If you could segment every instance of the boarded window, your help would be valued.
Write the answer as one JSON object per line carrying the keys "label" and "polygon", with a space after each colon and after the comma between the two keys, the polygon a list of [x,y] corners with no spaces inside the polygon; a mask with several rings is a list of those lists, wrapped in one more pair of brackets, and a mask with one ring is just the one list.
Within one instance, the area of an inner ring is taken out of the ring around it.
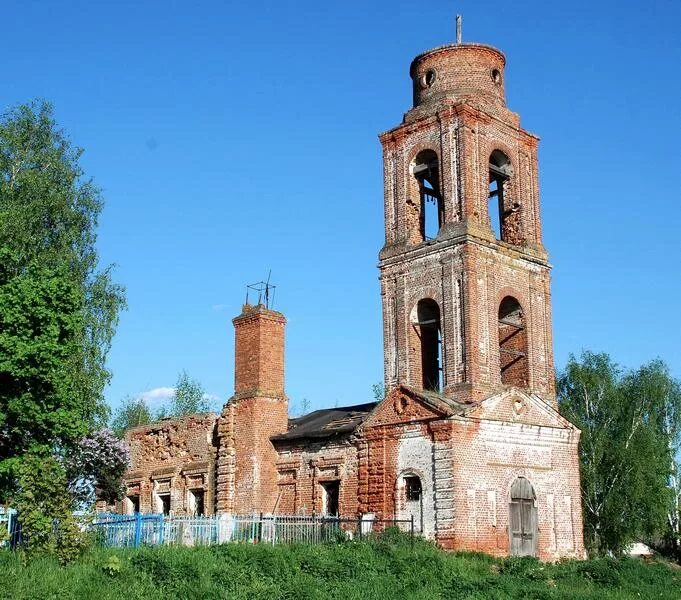
{"label": "boarded window", "polygon": [[536,497],[533,487],[526,478],[521,477],[515,480],[511,488],[511,498],[509,506],[509,527],[511,554],[517,556],[535,556],[537,552],[537,539],[538,535],[537,512],[535,504]]}
{"label": "boarded window", "polygon": [[524,388],[529,387],[529,371],[527,333],[526,319],[522,308],[515,298],[508,296],[501,301],[498,316],[499,356],[501,382],[505,385],[509,385]]}

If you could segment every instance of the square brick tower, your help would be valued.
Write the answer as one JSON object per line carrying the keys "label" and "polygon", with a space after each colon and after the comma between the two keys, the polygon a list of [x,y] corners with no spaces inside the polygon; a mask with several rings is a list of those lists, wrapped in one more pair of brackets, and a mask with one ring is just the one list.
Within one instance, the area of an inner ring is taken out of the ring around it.
{"label": "square brick tower", "polygon": [[235,331],[235,393],[225,406],[218,427],[219,443],[218,466],[218,512],[230,512],[238,514],[257,512],[272,512],[277,499],[277,453],[270,440],[271,436],[286,433],[288,424],[288,401],[284,389],[284,335],[286,319],[283,314],[269,309],[262,304],[254,305],[245,304],[241,314],[233,319]]}
{"label": "square brick tower", "polygon": [[506,108],[504,88],[505,56],[498,50],[484,44],[456,44],[438,47],[415,57],[409,70],[413,84],[413,108],[406,113],[401,125],[381,135],[384,165],[385,244],[380,253],[380,274],[383,308],[385,380],[386,390],[403,383],[413,388],[438,391],[462,401],[478,401],[511,386],[533,391],[555,407],[550,290],[550,267],[541,237],[537,158],[538,138],[520,127],[519,116]]}

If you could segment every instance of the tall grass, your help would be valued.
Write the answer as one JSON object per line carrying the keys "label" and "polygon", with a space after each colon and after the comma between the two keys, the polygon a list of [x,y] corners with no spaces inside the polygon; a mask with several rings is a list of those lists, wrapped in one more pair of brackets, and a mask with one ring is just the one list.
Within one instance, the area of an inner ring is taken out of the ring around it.
{"label": "tall grass", "polygon": [[473,600],[516,599],[675,599],[681,599],[681,572],[659,561],[647,564],[635,559],[600,559],[551,565],[527,558],[496,559],[478,553],[444,553],[429,543],[418,540],[412,545],[401,536],[387,535],[371,541],[347,542],[317,546],[280,546],[237,544],[195,548],[173,547],[142,548],[138,550],[93,549],[71,566],[62,567],[48,558],[35,559],[24,565],[21,555],[7,551],[0,552],[0,599],[151,599],[156,598],[199,599],[344,599],[468,599]]}

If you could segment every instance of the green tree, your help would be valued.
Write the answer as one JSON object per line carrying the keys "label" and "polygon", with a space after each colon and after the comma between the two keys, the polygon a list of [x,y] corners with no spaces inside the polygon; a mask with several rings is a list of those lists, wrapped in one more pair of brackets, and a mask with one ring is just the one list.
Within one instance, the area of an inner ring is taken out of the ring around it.
{"label": "green tree", "polygon": [[385,387],[383,382],[377,382],[372,385],[372,391],[373,397],[375,402],[380,402],[385,399],[386,395]]}
{"label": "green tree", "polygon": [[29,555],[44,553],[55,554],[62,563],[70,562],[79,556],[85,546],[86,540],[73,515],[74,504],[73,499],[67,492],[67,482],[65,469],[54,456],[29,452],[17,466],[16,471],[19,492],[14,501],[14,505],[20,517],[23,547]]}
{"label": "green tree", "polygon": [[111,267],[100,268],[95,246],[97,219],[103,206],[100,191],[84,174],[79,162],[82,150],[75,148],[54,121],[51,106],[44,102],[17,106],[0,118],[0,497],[20,488],[21,476],[26,480],[25,468],[18,470],[25,457],[58,455],[104,421],[109,413],[103,398],[103,389],[111,376],[104,363],[120,312],[125,302],[122,288],[111,280]]}
{"label": "green tree", "polygon": [[111,423],[111,429],[118,438],[122,439],[126,431],[134,427],[151,423],[155,420],[146,402],[141,397],[135,398],[128,396],[115,411]]}
{"label": "green tree", "polygon": [[639,537],[651,538],[664,532],[672,500],[670,485],[679,428],[678,417],[681,398],[677,384],[662,361],[653,361],[634,371],[623,372],[607,355],[584,352],[579,360],[571,356],[564,371],[558,378],[558,396],[562,413],[582,430],[580,453],[585,533],[585,542],[591,553],[622,552],[629,543]]}
{"label": "green tree", "polygon": [[197,380],[190,378],[184,369],[178,377],[170,408],[170,415],[176,417],[197,413],[208,412],[210,408],[203,388]]}

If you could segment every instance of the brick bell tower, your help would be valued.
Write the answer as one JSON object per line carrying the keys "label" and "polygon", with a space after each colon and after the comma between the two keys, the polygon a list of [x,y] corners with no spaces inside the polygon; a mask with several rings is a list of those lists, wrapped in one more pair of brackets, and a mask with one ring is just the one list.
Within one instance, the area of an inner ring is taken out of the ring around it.
{"label": "brick bell tower", "polygon": [[277,498],[277,453],[270,440],[271,436],[287,432],[288,423],[288,401],[284,389],[284,336],[286,319],[282,313],[275,311],[260,303],[253,305],[246,303],[240,315],[233,319],[235,334],[235,393],[224,407],[219,426],[218,483],[218,512],[229,512],[243,514],[255,511],[269,512],[274,509]]}
{"label": "brick bell tower", "polygon": [[413,107],[404,116],[402,124],[379,136],[383,149],[384,175],[385,243],[379,255],[384,334],[384,361],[386,390],[402,383],[418,389],[438,391],[464,401],[478,401],[511,385],[534,392],[555,406],[550,289],[550,267],[541,237],[537,158],[538,138],[520,127],[519,116],[507,109],[504,90],[505,54],[490,46],[473,43],[459,43],[438,47],[416,56],[409,68],[413,86]]}

